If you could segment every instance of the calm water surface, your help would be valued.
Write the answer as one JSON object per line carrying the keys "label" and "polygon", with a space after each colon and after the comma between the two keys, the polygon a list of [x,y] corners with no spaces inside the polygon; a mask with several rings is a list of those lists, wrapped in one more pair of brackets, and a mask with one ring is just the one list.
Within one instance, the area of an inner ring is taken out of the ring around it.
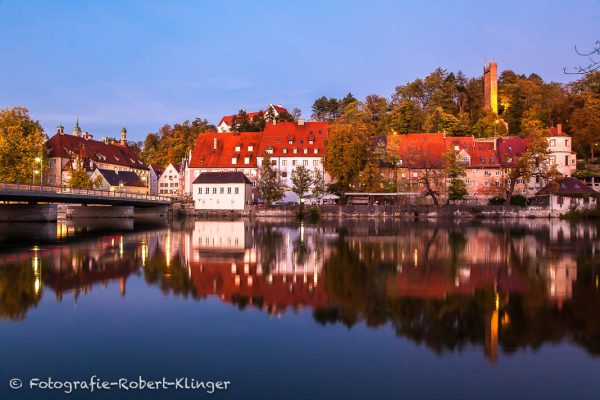
{"label": "calm water surface", "polygon": [[[105,223],[86,221],[51,224],[0,224],[0,398],[92,398],[352,399],[442,398],[447,399],[600,399],[600,225],[534,220],[467,223],[358,220],[299,224],[294,221],[181,221],[172,223],[131,221]],[[231,381],[230,389],[209,395],[201,391],[81,392],[67,396],[59,391],[10,390],[8,383],[14,376],[26,383],[33,377],[80,381],[94,375],[107,379],[143,377],[149,379],[188,377],[197,379]]]}

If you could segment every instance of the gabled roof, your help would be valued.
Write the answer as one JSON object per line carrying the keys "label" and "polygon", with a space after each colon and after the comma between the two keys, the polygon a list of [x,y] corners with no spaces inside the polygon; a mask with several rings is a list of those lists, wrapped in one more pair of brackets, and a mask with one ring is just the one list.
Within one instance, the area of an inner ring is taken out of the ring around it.
{"label": "gabled roof", "polygon": [[536,193],[536,195],[555,195],[567,197],[576,197],[599,196],[600,193],[591,188],[585,183],[573,177],[563,177],[549,183]]}
{"label": "gabled roof", "polygon": [[[193,149],[191,159],[189,162],[189,168],[257,168],[257,163],[256,157],[258,153],[261,132],[222,132],[220,133],[208,132],[206,133],[200,133]],[[236,164],[232,164],[232,158],[236,158]],[[245,163],[245,158],[249,158],[249,164]],[[237,146],[239,146],[239,151],[235,151]],[[248,150],[250,145],[253,150]]]}
{"label": "gabled roof", "polygon": [[108,144],[103,142],[66,134],[57,133],[51,138],[45,142],[49,157],[53,157],[74,158],[80,156],[96,162],[122,166],[137,169],[148,169],[134,151],[128,147],[117,144]]}
{"label": "gabled roof", "polygon": [[203,172],[194,180],[193,184],[219,184],[238,183],[242,183],[251,184],[251,182],[243,173],[238,171],[239,172]]}
{"label": "gabled roof", "polygon": [[516,158],[525,152],[527,148],[527,143],[525,139],[517,137],[502,137],[498,139],[498,150],[501,161],[502,166],[507,167],[511,166],[516,162]]}
{"label": "gabled roof", "polygon": [[164,170],[165,169],[157,164],[153,164],[153,163],[149,165],[154,171],[156,174],[156,175],[160,177],[164,171]]}
{"label": "gabled roof", "polygon": [[302,126],[295,122],[282,122],[275,124],[267,122],[262,137],[258,151],[258,156],[263,156],[268,150],[273,152],[267,155],[271,157],[323,157],[326,149],[326,143],[329,134],[328,129],[328,124],[325,122],[305,122]]}
{"label": "gabled roof", "polygon": [[145,187],[146,185],[141,181],[139,177],[135,172],[129,171],[108,170],[104,169],[97,169],[97,170],[111,186],[119,186],[123,183],[123,186],[140,187]]}

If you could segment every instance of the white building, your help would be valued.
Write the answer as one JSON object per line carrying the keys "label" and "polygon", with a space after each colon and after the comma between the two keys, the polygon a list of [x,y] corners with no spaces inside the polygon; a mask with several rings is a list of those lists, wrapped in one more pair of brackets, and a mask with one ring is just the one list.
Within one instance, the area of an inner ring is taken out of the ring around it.
{"label": "white building", "polygon": [[175,165],[171,163],[164,169],[158,180],[158,194],[163,196],[174,197],[180,197],[183,193],[183,175],[184,174],[180,173],[181,168],[181,164]]}
{"label": "white building", "polygon": [[[328,124],[324,122],[305,122],[299,119],[297,122],[267,123],[263,132],[258,152],[257,165],[262,165],[265,154],[269,157],[273,166],[278,170],[284,183],[288,188],[292,188],[291,174],[296,167],[303,166],[312,172],[316,170],[320,171],[326,183],[330,182],[330,178],[324,169],[323,163],[328,135]],[[298,201],[298,197],[289,190],[285,194],[285,201]]]}
{"label": "white building", "polygon": [[600,194],[588,186],[584,182],[572,177],[564,177],[549,183],[535,194],[535,203],[542,205],[549,206],[552,211],[563,213],[572,210],[579,210],[596,208],[597,204],[597,200]]}
{"label": "white building", "polygon": [[[277,105],[269,104],[266,111],[248,112],[247,115],[250,120],[251,120],[262,112],[265,117],[267,117],[269,111],[271,111],[271,115],[276,118],[282,113],[288,113],[288,110],[281,105]],[[228,115],[223,117],[217,126],[217,132],[230,132],[231,130],[233,119],[235,115]]]}
{"label": "white building", "polygon": [[192,186],[194,203],[195,209],[204,210],[243,210],[246,204],[252,203],[252,185],[249,179],[241,172],[202,172],[194,181]]}

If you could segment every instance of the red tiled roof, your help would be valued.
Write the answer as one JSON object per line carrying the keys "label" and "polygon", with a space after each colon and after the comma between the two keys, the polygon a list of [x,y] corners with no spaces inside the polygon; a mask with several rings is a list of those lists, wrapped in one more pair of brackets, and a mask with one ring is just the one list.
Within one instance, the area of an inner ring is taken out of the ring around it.
{"label": "red tiled roof", "polygon": [[507,167],[512,165],[516,162],[516,158],[525,152],[527,147],[527,143],[525,139],[517,137],[502,137],[498,139],[498,146],[499,156],[501,160],[501,165]]}
{"label": "red tiled roof", "polygon": [[[232,124],[233,117],[237,115],[237,114],[234,115],[229,115],[223,116],[221,120],[218,125],[221,125],[223,121],[224,122],[228,125],[231,126]],[[251,120],[257,115],[264,111],[259,111],[257,112],[251,112],[247,113],[249,119]]]}
{"label": "red tiled roof", "polygon": [[[238,133],[230,132],[215,133],[211,132],[200,133],[193,150],[189,166],[191,168],[256,168],[257,164],[256,156],[257,156],[261,133],[257,132],[242,132]],[[237,157],[237,163],[232,165],[232,158]],[[250,158],[249,163],[245,165],[244,161],[246,157]],[[215,138],[217,142],[217,146],[216,151],[214,148]],[[253,150],[248,150],[248,146],[253,146]],[[236,146],[240,147],[239,151],[235,150]]]}
{"label": "red tiled roof", "polygon": [[443,155],[446,151],[445,134],[441,133],[412,133],[414,134],[395,135],[389,137],[388,146],[389,149],[398,153],[402,161],[402,167],[414,168],[433,167],[440,167],[443,162]]}
{"label": "red tiled roof", "polygon": [[118,144],[107,144],[101,141],[91,140],[71,135],[57,133],[45,143],[49,157],[54,157],[73,158],[79,155],[96,162],[116,165],[138,169],[148,169],[139,158],[133,150],[126,146],[122,146]]}
{"label": "red tiled roof", "polygon": [[[224,121],[227,125],[231,126],[233,117],[238,114],[233,114],[235,115],[229,115],[223,116],[218,125],[221,125]],[[274,108],[277,113],[288,112],[286,108],[279,105],[272,105],[273,109]],[[260,113],[265,113],[266,115],[266,112],[262,110],[255,112],[248,112],[247,114],[250,120]]]}
{"label": "red tiled roof", "polygon": [[[326,149],[326,143],[328,136],[328,124],[325,122],[306,122],[302,125],[299,125],[295,122],[282,122],[277,124],[267,123],[264,130],[258,151],[259,156],[265,154],[267,149],[272,149],[271,157],[323,157]],[[296,153],[294,155],[294,149],[296,149]]]}

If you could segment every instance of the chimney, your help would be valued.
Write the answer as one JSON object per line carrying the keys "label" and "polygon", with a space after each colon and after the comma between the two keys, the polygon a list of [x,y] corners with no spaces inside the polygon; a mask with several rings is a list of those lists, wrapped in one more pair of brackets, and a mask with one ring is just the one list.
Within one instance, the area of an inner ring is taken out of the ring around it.
{"label": "chimney", "polygon": [[557,135],[560,135],[558,136],[562,135],[562,124],[558,123],[560,124],[557,124],[556,129],[557,127]]}
{"label": "chimney", "polygon": [[126,138],[127,132],[125,127],[123,127],[121,131],[120,144],[122,146],[126,146],[127,144],[127,140]]}
{"label": "chimney", "polygon": [[297,121],[297,125],[300,126],[304,126],[305,122],[305,120],[300,118]]}
{"label": "chimney", "polygon": [[216,151],[217,149],[218,140],[216,136],[213,141],[213,150]]}

